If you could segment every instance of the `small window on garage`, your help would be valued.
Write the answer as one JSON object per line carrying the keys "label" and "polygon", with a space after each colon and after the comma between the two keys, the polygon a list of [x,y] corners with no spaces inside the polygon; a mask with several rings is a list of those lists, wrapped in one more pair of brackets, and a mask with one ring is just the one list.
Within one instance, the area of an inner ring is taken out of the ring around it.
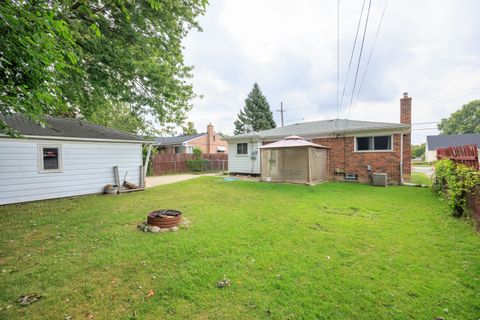
{"label": "small window on garage", "polygon": [[248,154],[248,147],[247,143],[238,143],[237,146],[237,154],[240,155],[244,155]]}
{"label": "small window on garage", "polygon": [[61,145],[39,145],[38,151],[39,155],[39,172],[62,172],[62,158]]}
{"label": "small window on garage", "polygon": [[355,151],[392,151],[392,135],[386,136],[380,136],[360,137],[356,137],[356,147]]}

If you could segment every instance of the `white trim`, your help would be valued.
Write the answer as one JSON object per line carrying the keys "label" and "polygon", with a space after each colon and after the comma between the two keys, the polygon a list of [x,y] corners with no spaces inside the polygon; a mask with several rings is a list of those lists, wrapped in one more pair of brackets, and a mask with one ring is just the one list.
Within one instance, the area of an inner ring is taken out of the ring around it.
{"label": "white trim", "polygon": [[[236,156],[244,157],[248,157],[249,153],[248,148],[249,150],[249,143],[247,142],[239,142],[241,143],[236,143]],[[247,147],[246,153],[238,153],[238,145],[240,144],[245,144]]]}
{"label": "white trim", "polygon": [[[379,127],[381,128],[357,129],[348,130],[343,134],[338,135],[338,137],[349,137],[353,136],[357,136],[357,134],[374,135],[388,135],[393,134],[406,133],[410,132],[410,127],[403,127],[389,128]],[[258,139],[258,141],[262,141],[281,140],[293,134],[266,136],[261,136],[257,134],[249,137],[244,136],[240,137],[232,136],[224,138],[227,142],[234,141],[252,139]],[[302,134],[296,134],[307,140],[309,139],[332,138],[337,137],[336,132],[330,132],[318,133]]]}
{"label": "white trim", "polygon": [[124,140],[108,139],[86,138],[67,137],[61,136],[57,137],[53,136],[46,136],[24,135],[19,138],[17,137],[11,137],[4,134],[0,134],[0,138],[15,139],[21,139],[24,137],[29,139],[46,140],[51,140],[74,141],[82,141],[105,142],[111,142],[126,143],[149,144],[155,144],[155,141],[148,141]]}
{"label": "white trim", "polygon": [[[60,144],[38,144],[37,146],[38,168],[38,172],[41,173],[59,173],[63,172],[63,164],[62,145]],[[58,169],[44,169],[43,148],[56,148],[58,153]]]}
{"label": "white trim", "polygon": [[[354,153],[367,153],[386,152],[394,152],[394,134],[389,134],[391,135],[362,135],[354,136]],[[368,138],[372,137],[372,138],[376,137],[380,137],[383,136],[390,136],[391,139],[390,144],[391,148],[390,149],[372,150],[358,150],[357,147],[357,138],[364,138],[368,137]]]}
{"label": "white trim", "polygon": [[401,134],[400,137],[401,141],[400,142],[400,184],[402,185],[404,184],[403,175],[403,153],[404,145],[403,138],[403,134]]}

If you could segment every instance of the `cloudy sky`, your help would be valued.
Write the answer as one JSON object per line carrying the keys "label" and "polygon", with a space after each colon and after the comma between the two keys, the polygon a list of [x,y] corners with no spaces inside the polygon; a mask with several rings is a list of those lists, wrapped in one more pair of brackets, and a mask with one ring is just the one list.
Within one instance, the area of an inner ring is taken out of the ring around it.
{"label": "cloudy sky", "polygon": [[[197,93],[203,95],[203,99],[196,99],[189,117],[199,131],[204,131],[208,122],[212,122],[217,130],[230,135],[234,130],[233,123],[254,83],[258,83],[269,101],[272,110],[278,109],[282,101],[287,111],[285,115],[286,124],[325,119],[337,118],[337,1],[299,0],[212,0],[205,15],[199,19],[204,32],[191,32],[184,42],[186,63],[195,66],[193,83]],[[366,73],[356,104],[356,92],[348,113],[364,24],[369,0],[367,0],[354,59],[346,88],[344,101],[339,110],[339,118],[391,122],[399,122],[399,99],[406,90],[413,99],[413,122],[430,124],[414,124],[413,143],[425,142],[425,135],[436,134],[437,130],[419,130],[436,127],[436,123],[469,101],[480,97],[480,0],[389,0],[384,17],[368,68],[367,63],[386,0],[373,0],[372,3],[357,83],[357,89]],[[340,0],[340,93],[344,87],[348,65],[363,0]],[[280,113],[274,112],[275,119],[280,126]]]}

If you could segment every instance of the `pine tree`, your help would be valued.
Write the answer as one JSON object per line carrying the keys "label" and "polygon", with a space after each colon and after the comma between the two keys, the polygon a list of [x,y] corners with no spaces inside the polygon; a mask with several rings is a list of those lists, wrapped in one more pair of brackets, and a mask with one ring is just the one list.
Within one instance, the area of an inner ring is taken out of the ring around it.
{"label": "pine tree", "polygon": [[255,83],[252,90],[245,101],[245,106],[238,115],[238,119],[234,122],[235,128],[234,133],[235,135],[243,133],[254,132],[275,128],[276,124],[273,118],[273,115],[268,102],[266,98],[261,91],[257,83]]}

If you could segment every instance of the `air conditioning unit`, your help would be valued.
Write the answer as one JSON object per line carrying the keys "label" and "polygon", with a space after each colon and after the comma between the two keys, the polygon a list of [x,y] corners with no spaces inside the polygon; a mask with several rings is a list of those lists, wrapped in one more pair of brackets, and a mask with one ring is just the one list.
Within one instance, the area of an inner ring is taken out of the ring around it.
{"label": "air conditioning unit", "polygon": [[388,177],[386,173],[373,173],[372,176],[372,181],[374,186],[381,186],[386,187],[387,185],[387,179]]}

